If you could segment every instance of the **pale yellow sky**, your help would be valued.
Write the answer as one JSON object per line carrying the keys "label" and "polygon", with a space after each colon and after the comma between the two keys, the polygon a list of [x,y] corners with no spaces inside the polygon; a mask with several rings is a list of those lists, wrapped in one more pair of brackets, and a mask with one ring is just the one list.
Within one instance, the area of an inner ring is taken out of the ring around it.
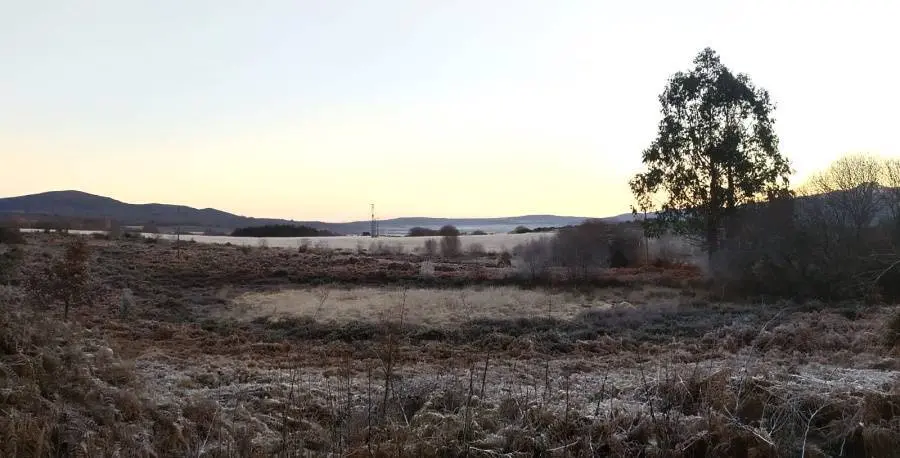
{"label": "pale yellow sky", "polygon": [[897,78],[900,38],[892,21],[900,15],[900,3],[887,1],[731,2],[664,2],[438,1],[332,2],[323,1],[120,2],[95,0],[74,5],[62,1],[12,2],[0,8],[0,197],[72,188],[132,202],[163,202],[215,208],[251,216],[338,221],[366,219],[369,202],[375,202],[381,216],[502,216],[538,213],[600,217],[626,212],[632,199],[626,182],[640,167],[640,152],[652,140],[658,119],[658,96],[672,72],[688,69],[696,52],[711,45],[733,71],[747,73],[773,96],[782,150],[798,168],[798,180],[845,153],[863,151],[884,155],[900,155]]}

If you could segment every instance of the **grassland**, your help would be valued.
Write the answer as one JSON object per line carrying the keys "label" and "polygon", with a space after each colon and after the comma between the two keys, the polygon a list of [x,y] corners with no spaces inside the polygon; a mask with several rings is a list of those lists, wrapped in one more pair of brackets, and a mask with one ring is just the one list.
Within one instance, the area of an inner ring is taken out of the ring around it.
{"label": "grassland", "polygon": [[[597,271],[591,281],[574,284],[559,276],[540,284],[519,280],[514,268],[497,267],[492,257],[433,261],[434,273],[423,273],[424,258],[412,253],[368,253],[158,242],[90,240],[96,286],[92,306],[74,309],[71,321],[65,323],[56,304],[29,304],[21,280],[0,288],[0,453],[4,456],[723,456],[898,456],[900,445],[900,349],[885,344],[885,326],[899,309],[889,304],[747,301],[723,301],[694,268],[638,268]],[[22,278],[41,269],[73,236],[29,234]],[[122,288],[133,291],[134,302],[121,311]]]}
{"label": "grassland", "polygon": [[[410,237],[390,236],[375,238],[354,235],[311,237],[243,237],[184,234],[180,235],[170,234],[157,234],[143,233],[143,237],[157,237],[163,240],[173,241],[178,240],[209,244],[225,244],[256,247],[262,245],[274,248],[296,249],[300,247],[307,247],[317,249],[341,250],[351,252],[374,252],[414,253],[421,251],[426,239],[440,240],[439,236]],[[519,244],[542,237],[547,237],[549,233],[533,233],[517,234],[497,233],[481,235],[463,235],[459,236],[463,250],[469,250],[475,243],[486,251],[497,252],[511,249]],[[70,231],[74,234],[89,235],[96,233],[104,233],[104,231]]]}

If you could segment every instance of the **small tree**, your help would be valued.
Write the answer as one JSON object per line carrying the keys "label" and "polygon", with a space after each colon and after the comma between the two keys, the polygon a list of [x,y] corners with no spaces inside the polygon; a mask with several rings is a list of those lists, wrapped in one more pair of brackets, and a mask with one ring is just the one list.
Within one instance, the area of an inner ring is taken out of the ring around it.
{"label": "small tree", "polygon": [[[731,73],[712,49],[706,48],[695,57],[695,68],[686,73],[678,72],[670,79],[666,88],[660,96],[662,119],[659,124],[657,138],[643,153],[643,162],[648,170],[638,174],[629,182],[641,211],[656,211],[656,218],[646,221],[645,229],[649,235],[656,235],[669,228],[678,233],[701,236],[711,258],[720,245],[720,231],[724,228],[728,237],[728,221],[739,205],[760,200],[767,192],[788,188],[789,162],[778,153],[778,140],[774,131],[773,106],[766,91],[754,86],[747,75]],[[652,208],[651,196],[664,195],[665,202],[657,209]]]}
{"label": "small tree", "polygon": [[458,235],[443,235],[440,240],[440,248],[442,256],[450,258],[458,257],[461,253],[461,242]]}
{"label": "small tree", "polygon": [[46,270],[39,274],[29,278],[26,287],[33,300],[64,304],[64,318],[68,319],[69,309],[74,306],[86,305],[89,301],[91,281],[89,265],[90,249],[82,238],[77,238],[66,246],[63,257],[52,262]]}

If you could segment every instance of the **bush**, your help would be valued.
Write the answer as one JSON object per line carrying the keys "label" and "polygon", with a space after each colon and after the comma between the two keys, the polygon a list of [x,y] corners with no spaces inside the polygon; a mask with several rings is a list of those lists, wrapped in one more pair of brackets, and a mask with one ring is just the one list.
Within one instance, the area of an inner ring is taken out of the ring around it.
{"label": "bush", "polygon": [[555,264],[568,270],[571,277],[585,278],[591,269],[606,267],[625,267],[636,263],[640,258],[641,234],[623,225],[613,225],[598,221],[589,220],[579,225],[561,229],[552,240],[552,258]]}
{"label": "bush", "polygon": [[5,247],[7,246],[0,245],[0,283],[5,284],[10,283],[16,278],[23,259],[24,259],[24,251],[17,246]]}
{"label": "bush", "polygon": [[810,299],[836,300],[865,298],[894,300],[900,297],[900,269],[889,269],[899,256],[890,224],[860,228],[843,223],[839,208],[833,207],[826,201],[815,198],[796,199],[785,197],[765,204],[742,209],[732,224],[733,233],[723,248],[713,256],[713,271],[718,281],[732,294]]}
{"label": "bush", "polygon": [[422,227],[414,227],[408,230],[407,236],[410,237],[438,236],[439,234],[437,230],[430,229]]}
{"label": "bush", "polygon": [[440,249],[442,256],[449,258],[458,257],[461,253],[461,242],[458,235],[443,235],[440,240]]}
{"label": "bush", "polygon": [[512,262],[512,257],[511,253],[507,251],[504,251],[499,254],[498,259],[498,267],[509,267],[512,265],[511,260]]}
{"label": "bush", "polygon": [[460,232],[455,226],[451,225],[445,225],[438,230],[438,235],[445,236],[459,236]]}
{"label": "bush", "polygon": [[467,251],[469,255],[474,256],[482,256],[486,254],[486,251],[484,245],[480,243],[473,243],[468,246]]}
{"label": "bush", "polygon": [[480,230],[476,230],[472,232],[471,235],[479,236],[483,235],[487,235],[488,234],[484,231]]}
{"label": "bush", "polygon": [[438,242],[434,239],[427,239],[424,243],[424,252],[426,256],[432,257],[437,255],[438,249]]}
{"label": "bush", "polygon": [[34,274],[27,279],[26,288],[33,302],[42,305],[56,303],[62,303],[64,307],[64,319],[68,318],[69,309],[74,306],[87,305],[90,301],[92,282],[89,266],[90,250],[84,239],[77,238],[66,246],[64,254],[62,258],[54,260],[44,271]]}
{"label": "bush", "polygon": [[548,267],[551,265],[552,253],[552,240],[544,237],[518,245],[514,248],[513,253],[523,261],[518,267],[519,274],[531,280],[535,280],[544,276]]}
{"label": "bush", "polygon": [[510,232],[513,234],[521,234],[530,233],[533,231],[527,227],[523,226],[518,226],[513,230]]}
{"label": "bush", "polygon": [[25,244],[26,242],[24,235],[16,228],[0,227],[0,244],[6,244],[10,245]]}
{"label": "bush", "polygon": [[562,228],[554,235],[530,241],[515,247],[513,253],[523,261],[519,272],[533,280],[545,275],[548,267],[561,267],[567,270],[570,279],[583,279],[588,277],[593,269],[612,267],[624,267],[637,264],[641,259],[642,237],[639,230],[626,225],[616,225],[590,220],[579,225]]}

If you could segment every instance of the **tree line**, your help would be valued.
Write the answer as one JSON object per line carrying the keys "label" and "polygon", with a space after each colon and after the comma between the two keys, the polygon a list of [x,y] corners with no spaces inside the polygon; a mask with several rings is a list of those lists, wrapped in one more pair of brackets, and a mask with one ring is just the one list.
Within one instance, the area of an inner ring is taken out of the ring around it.
{"label": "tree line", "polygon": [[235,229],[230,236],[241,237],[314,237],[333,236],[337,235],[327,230],[317,229],[302,225],[277,224],[273,225],[258,226]]}

